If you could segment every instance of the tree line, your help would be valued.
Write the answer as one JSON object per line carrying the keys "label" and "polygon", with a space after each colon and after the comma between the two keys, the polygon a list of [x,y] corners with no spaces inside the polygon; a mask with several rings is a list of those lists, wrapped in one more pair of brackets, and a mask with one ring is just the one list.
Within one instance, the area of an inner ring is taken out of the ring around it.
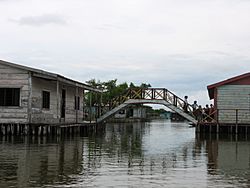
{"label": "tree line", "polygon": [[152,86],[148,83],[142,83],[139,85],[134,84],[136,83],[130,82],[129,84],[126,82],[124,82],[120,84],[117,83],[117,79],[113,79],[108,81],[102,81],[94,79],[90,79],[92,80],[86,81],[86,83],[94,88],[100,89],[104,92],[102,94],[98,93],[93,94],[91,93],[90,92],[85,94],[85,99],[87,103],[92,105],[101,103],[105,104],[113,98],[120,95],[124,93],[130,88],[147,88]]}

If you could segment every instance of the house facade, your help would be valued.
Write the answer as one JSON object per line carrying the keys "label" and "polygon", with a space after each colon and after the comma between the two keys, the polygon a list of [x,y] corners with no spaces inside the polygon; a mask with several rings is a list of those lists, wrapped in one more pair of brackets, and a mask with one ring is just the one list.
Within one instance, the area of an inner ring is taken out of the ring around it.
{"label": "house facade", "polygon": [[208,86],[207,88],[210,99],[214,99],[214,105],[216,112],[215,116],[219,123],[246,124],[250,124],[250,73],[247,73],[216,83]]}
{"label": "house facade", "polygon": [[57,124],[63,124],[80,123],[84,121],[83,108],[84,101],[83,100],[83,95],[85,90],[89,90],[95,92],[102,92],[99,90],[91,87],[83,83],[69,79],[60,75],[12,63],[0,60],[0,123],[3,124]]}

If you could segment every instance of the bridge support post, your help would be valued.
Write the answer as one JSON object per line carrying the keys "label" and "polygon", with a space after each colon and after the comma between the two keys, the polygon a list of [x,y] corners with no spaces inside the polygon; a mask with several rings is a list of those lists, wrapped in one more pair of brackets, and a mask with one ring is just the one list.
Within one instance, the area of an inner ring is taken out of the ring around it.
{"label": "bridge support post", "polygon": [[200,126],[199,122],[196,126],[196,132],[199,133],[200,133]]}

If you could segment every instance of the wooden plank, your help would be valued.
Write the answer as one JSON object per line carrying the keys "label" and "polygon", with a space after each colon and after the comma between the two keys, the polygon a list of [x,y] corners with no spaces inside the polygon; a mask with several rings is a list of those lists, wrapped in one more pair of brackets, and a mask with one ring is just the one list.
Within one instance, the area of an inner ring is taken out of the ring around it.
{"label": "wooden plank", "polygon": [[6,79],[7,78],[9,80],[27,80],[28,78],[28,74],[26,73],[12,74],[7,74],[4,73],[0,74],[0,79]]}
{"label": "wooden plank", "polygon": [[1,115],[3,113],[27,113],[27,108],[18,108],[4,107],[0,107],[0,111]]}
{"label": "wooden plank", "polygon": [[23,86],[24,85],[28,85],[28,80],[7,80],[1,79],[0,81],[0,85],[18,85]]}
{"label": "wooden plank", "polygon": [[23,124],[28,123],[27,119],[19,119],[17,118],[13,119],[9,119],[1,118],[0,121],[0,123],[18,123],[22,124],[23,122]]}
{"label": "wooden plank", "polygon": [[0,119],[4,118],[5,119],[27,119],[28,116],[27,113],[1,113],[0,115]]}
{"label": "wooden plank", "polygon": [[24,73],[28,73],[28,71],[19,69],[11,69],[5,68],[7,69],[1,68],[0,70],[0,74],[4,73],[17,74]]}

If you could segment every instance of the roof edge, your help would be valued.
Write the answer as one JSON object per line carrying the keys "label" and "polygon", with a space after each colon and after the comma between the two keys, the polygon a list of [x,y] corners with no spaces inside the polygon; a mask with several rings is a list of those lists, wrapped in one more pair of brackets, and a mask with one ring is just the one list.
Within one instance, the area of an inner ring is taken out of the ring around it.
{"label": "roof edge", "polygon": [[[33,68],[27,66],[21,65],[14,63],[2,60],[0,60],[0,63],[5,65],[8,66],[24,70],[41,74],[49,76],[55,79],[62,78],[60,79],[64,79],[68,81],[73,82],[77,84],[83,88],[91,91],[98,92],[102,92],[102,90],[95,88],[87,84],[71,79],[63,76],[59,74],[53,73],[39,69]],[[73,83],[72,85],[74,85]]]}

